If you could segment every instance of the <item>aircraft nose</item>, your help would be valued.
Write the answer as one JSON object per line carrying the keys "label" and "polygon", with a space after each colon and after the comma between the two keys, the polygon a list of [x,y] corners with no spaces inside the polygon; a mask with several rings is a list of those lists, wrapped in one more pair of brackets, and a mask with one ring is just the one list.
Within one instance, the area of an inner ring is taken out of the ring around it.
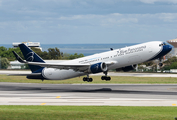
{"label": "aircraft nose", "polygon": [[164,55],[168,53],[172,50],[172,46],[170,45],[164,45],[163,48]]}
{"label": "aircraft nose", "polygon": [[172,46],[170,45],[166,45],[166,49],[169,53],[172,49]]}

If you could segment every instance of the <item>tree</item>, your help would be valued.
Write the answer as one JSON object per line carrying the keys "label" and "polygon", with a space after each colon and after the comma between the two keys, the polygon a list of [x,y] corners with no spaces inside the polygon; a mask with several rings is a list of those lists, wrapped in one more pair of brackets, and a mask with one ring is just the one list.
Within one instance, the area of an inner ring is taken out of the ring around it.
{"label": "tree", "polygon": [[150,66],[154,65],[154,63],[151,59],[151,61],[149,61],[139,64],[142,65]]}
{"label": "tree", "polygon": [[1,52],[6,51],[8,51],[6,50],[8,49],[3,46],[1,46],[0,49]]}
{"label": "tree", "polygon": [[70,55],[71,54],[65,53],[64,53],[62,57],[62,59],[67,60],[69,59]]}
{"label": "tree", "polygon": [[50,56],[49,56],[47,51],[43,51],[45,52],[42,52],[39,56],[42,58],[46,60],[50,59]]}
{"label": "tree", "polygon": [[167,61],[164,62],[164,67],[161,69],[164,70],[177,69],[177,57],[175,56],[171,57],[169,57]]}
{"label": "tree", "polygon": [[[57,47],[53,48],[49,48],[48,51],[41,51],[40,49],[32,47],[31,49],[43,59],[46,60],[52,59],[57,60],[62,59],[66,60],[71,59],[69,60],[78,58],[83,57],[85,56],[83,54],[79,54],[75,53],[74,55],[61,52]],[[23,60],[24,58],[24,57],[19,47],[15,48],[8,48],[8,49],[2,46],[0,48],[0,55],[2,58],[6,58],[10,61],[12,61],[16,60],[16,59],[12,51],[15,51],[18,55],[22,57]]]}
{"label": "tree", "polygon": [[[11,52],[14,51],[21,56],[22,56],[22,53],[20,49],[21,48],[8,48],[8,49],[2,46],[0,48],[0,56],[6,58],[11,61],[15,60],[16,59],[13,53]],[[22,58],[23,58],[24,57],[22,57]]]}
{"label": "tree", "polygon": [[1,61],[1,69],[7,69],[10,64],[10,63],[7,58],[1,58],[0,63]]}
{"label": "tree", "polygon": [[168,58],[168,60],[164,62],[164,64],[169,65],[173,63],[173,62],[177,62],[177,57],[176,56],[172,56],[174,57]]}
{"label": "tree", "polygon": [[42,53],[41,49],[35,48],[36,47],[31,47],[31,48],[36,54],[40,55]]}
{"label": "tree", "polygon": [[164,70],[177,69],[177,62],[173,62],[172,64],[168,65],[167,65],[163,68]]}
{"label": "tree", "polygon": [[50,48],[49,47],[48,52],[50,59],[61,59],[62,57],[60,50],[56,47],[54,48]]}
{"label": "tree", "polygon": [[79,54],[79,56],[76,52],[73,56],[72,53],[69,57],[70,60],[83,57],[85,56],[83,54]]}

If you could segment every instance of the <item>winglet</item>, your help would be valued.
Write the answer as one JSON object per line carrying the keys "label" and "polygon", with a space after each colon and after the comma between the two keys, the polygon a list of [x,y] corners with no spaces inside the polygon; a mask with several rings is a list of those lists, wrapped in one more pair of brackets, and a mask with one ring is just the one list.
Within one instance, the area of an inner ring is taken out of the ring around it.
{"label": "winglet", "polygon": [[22,59],[15,51],[12,51],[18,61],[22,63],[28,63]]}

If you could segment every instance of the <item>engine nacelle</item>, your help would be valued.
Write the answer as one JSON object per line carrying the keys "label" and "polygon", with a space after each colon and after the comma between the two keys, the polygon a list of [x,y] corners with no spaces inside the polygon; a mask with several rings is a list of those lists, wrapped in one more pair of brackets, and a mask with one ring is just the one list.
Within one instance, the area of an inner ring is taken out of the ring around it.
{"label": "engine nacelle", "polygon": [[128,66],[118,69],[115,70],[117,71],[121,71],[121,70],[125,72],[130,72],[128,71],[135,70],[137,68],[137,64],[129,66]]}
{"label": "engine nacelle", "polygon": [[102,62],[98,63],[97,63],[90,66],[90,72],[93,73],[106,72],[107,71],[107,67],[106,63]]}

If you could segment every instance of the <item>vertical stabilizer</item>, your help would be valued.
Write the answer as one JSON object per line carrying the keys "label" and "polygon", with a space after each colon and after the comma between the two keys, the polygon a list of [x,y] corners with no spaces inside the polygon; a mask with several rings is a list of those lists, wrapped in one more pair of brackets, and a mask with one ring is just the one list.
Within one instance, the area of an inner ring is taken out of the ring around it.
{"label": "vertical stabilizer", "polygon": [[[23,56],[24,56],[26,61],[31,62],[40,62],[44,63],[43,59],[40,57],[28,47],[24,44],[19,44],[19,46],[23,54]],[[43,67],[38,66],[34,65],[29,65],[30,68],[33,73],[37,73],[42,71]]]}

